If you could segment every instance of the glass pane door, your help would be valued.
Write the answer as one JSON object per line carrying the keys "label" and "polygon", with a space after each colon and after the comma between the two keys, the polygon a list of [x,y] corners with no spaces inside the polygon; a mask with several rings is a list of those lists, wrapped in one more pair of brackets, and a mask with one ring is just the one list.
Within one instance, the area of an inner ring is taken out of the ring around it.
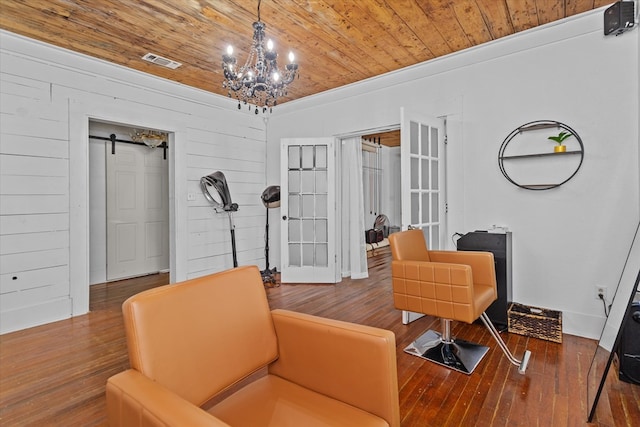
{"label": "glass pane door", "polygon": [[334,140],[330,138],[318,139],[287,139],[282,142],[282,154],[283,173],[281,183],[283,220],[282,229],[282,282],[302,282],[335,283],[335,215]]}
{"label": "glass pane door", "polygon": [[409,226],[423,230],[428,247],[435,250],[443,248],[445,228],[444,223],[444,124],[442,119],[424,117],[403,111],[403,116],[401,134],[401,154],[402,174],[401,178],[402,198],[402,227],[406,230]]}
{"label": "glass pane door", "polygon": [[[444,248],[444,239],[446,231],[445,223],[444,160],[444,123],[442,119],[427,117],[416,112],[401,109],[401,185],[402,229],[405,230],[411,227],[422,229],[428,249],[438,250]],[[423,316],[424,314],[402,311],[402,323],[407,324]]]}

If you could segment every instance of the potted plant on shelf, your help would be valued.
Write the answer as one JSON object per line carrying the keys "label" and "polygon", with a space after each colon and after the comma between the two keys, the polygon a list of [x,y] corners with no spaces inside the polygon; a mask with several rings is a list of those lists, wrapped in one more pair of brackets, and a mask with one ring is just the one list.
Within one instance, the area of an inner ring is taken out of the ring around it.
{"label": "potted plant on shelf", "polygon": [[554,152],[558,153],[559,152],[566,152],[566,146],[562,142],[574,134],[570,132],[561,131],[557,136],[549,136],[548,139],[554,141],[558,144],[554,147]]}

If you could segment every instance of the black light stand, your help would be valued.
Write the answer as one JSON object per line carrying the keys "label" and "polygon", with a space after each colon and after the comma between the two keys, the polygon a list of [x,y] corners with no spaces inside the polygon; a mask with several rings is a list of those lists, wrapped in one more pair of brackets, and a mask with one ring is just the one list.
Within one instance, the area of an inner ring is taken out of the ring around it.
{"label": "black light stand", "polygon": [[266,263],[265,270],[261,271],[263,283],[269,283],[275,286],[277,282],[275,276],[276,272],[276,268],[270,269],[269,264],[269,209],[279,207],[280,205],[280,186],[269,186],[262,192],[261,199],[266,209],[265,241],[265,259]]}

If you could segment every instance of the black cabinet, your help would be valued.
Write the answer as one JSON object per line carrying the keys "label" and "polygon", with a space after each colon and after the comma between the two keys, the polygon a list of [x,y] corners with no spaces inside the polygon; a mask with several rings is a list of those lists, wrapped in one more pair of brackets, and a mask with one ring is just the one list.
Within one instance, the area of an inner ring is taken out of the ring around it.
{"label": "black cabinet", "polygon": [[498,299],[485,311],[489,318],[498,330],[506,330],[508,323],[507,311],[509,304],[512,300],[512,239],[511,232],[500,233],[475,231],[466,234],[457,239],[457,249],[460,251],[483,251],[493,253],[496,266],[496,275]]}

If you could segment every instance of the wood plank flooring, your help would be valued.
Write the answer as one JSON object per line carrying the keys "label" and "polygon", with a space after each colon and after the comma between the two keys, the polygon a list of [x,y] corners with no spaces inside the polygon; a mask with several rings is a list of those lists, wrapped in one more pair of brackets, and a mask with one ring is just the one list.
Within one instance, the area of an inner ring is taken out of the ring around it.
{"label": "wood plank flooring", "polygon": [[[527,347],[533,354],[526,376],[518,375],[516,367],[510,365],[483,326],[454,323],[452,333],[462,338],[490,346],[489,352],[472,375],[462,374],[404,353],[402,349],[426,329],[439,329],[439,320],[427,316],[408,325],[402,325],[399,312],[392,305],[388,252],[369,258],[370,278],[362,280],[346,280],[336,285],[287,284],[266,289],[271,307],[288,309],[390,329],[396,333],[402,426],[633,426],[640,420],[640,387],[618,381],[615,375],[610,376],[598,407],[596,424],[586,424],[586,378],[595,346],[594,341],[564,334],[563,345],[507,333],[503,337],[518,358]],[[91,314],[0,336],[0,426],[106,426],[104,388],[107,377],[128,368],[128,362],[120,306],[127,296],[168,282],[168,275],[164,274],[91,287]]]}

